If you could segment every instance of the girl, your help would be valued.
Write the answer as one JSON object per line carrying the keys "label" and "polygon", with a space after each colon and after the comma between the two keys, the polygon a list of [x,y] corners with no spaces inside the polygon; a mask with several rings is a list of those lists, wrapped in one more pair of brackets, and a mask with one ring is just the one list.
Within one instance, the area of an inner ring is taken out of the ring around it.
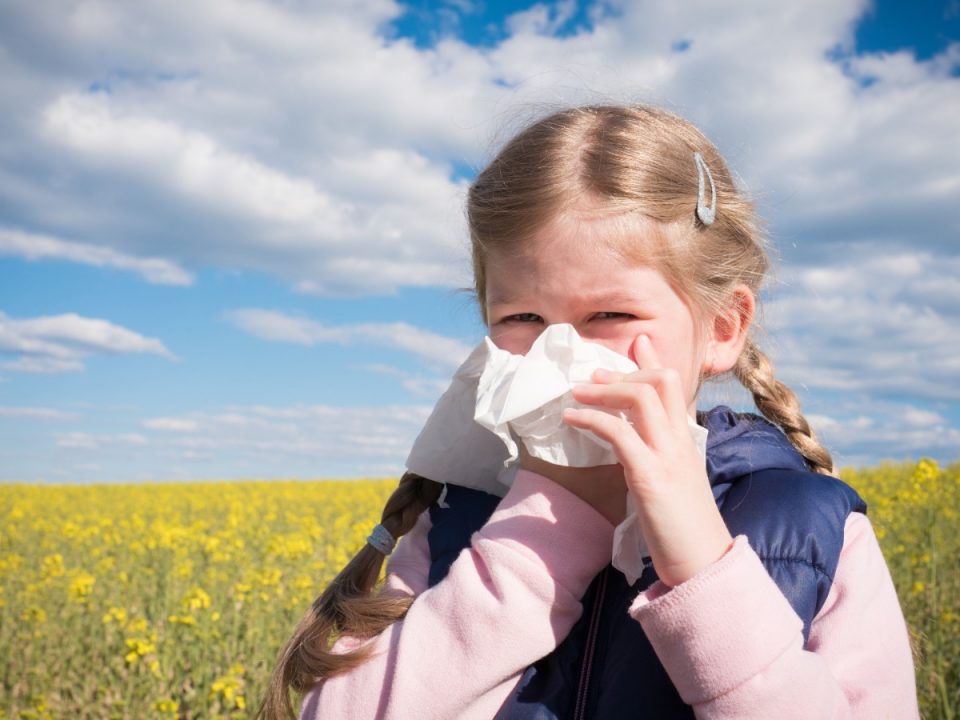
{"label": "girl", "polygon": [[[582,337],[628,356],[641,370],[627,375],[600,370],[573,394],[582,407],[565,411],[563,420],[610,443],[619,463],[591,468],[559,467],[521,453],[521,468],[504,499],[448,484],[443,500],[439,483],[408,473],[388,502],[372,538],[316,602],[283,650],[260,716],[293,716],[288,691],[306,692],[301,718],[765,718],[918,717],[908,636],[890,577],[859,496],[832,476],[834,463],[808,427],[793,393],[774,377],[772,365],[749,337],[768,260],[752,207],[736,187],[718,151],[689,122],[651,108],[582,107],[556,113],[520,132],[476,179],[467,198],[476,291],[490,338],[502,349],[523,355],[548,325],[570,323]],[[613,529],[624,517],[627,491],[636,509],[650,561],[636,584],[608,567]],[[720,408],[697,414],[696,399],[703,380],[730,372],[750,391],[765,419]],[[687,429],[693,416],[708,432],[706,468]],[[374,592],[382,561],[400,535],[383,587]]]}

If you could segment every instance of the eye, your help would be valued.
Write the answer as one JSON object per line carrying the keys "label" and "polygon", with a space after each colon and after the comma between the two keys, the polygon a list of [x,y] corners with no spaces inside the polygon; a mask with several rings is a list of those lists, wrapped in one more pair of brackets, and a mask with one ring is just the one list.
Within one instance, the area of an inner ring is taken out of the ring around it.
{"label": "eye", "polygon": [[508,322],[529,323],[542,322],[542,318],[538,315],[534,313],[519,313],[507,316],[500,322]]}
{"label": "eye", "polygon": [[597,320],[618,319],[632,319],[636,316],[628,313],[607,311],[595,313],[591,318]]}

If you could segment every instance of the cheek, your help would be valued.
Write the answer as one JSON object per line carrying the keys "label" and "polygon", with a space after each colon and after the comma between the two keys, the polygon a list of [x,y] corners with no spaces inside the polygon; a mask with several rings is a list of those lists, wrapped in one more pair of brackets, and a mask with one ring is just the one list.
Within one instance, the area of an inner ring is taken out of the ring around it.
{"label": "cheek", "polygon": [[633,353],[632,348],[635,336],[631,337],[605,338],[604,339],[596,338],[589,338],[589,342],[595,343],[603,346],[610,350],[626,357],[636,363],[637,360]]}
{"label": "cheek", "polygon": [[490,328],[488,332],[490,338],[498,348],[516,355],[525,355],[529,350],[542,330],[540,326],[515,325],[517,326],[498,327]]}
{"label": "cheek", "polygon": [[700,371],[697,348],[691,336],[684,335],[671,338],[659,347],[655,344],[658,359],[663,367],[674,369],[679,373],[683,387],[684,394],[688,401],[694,400],[699,385]]}

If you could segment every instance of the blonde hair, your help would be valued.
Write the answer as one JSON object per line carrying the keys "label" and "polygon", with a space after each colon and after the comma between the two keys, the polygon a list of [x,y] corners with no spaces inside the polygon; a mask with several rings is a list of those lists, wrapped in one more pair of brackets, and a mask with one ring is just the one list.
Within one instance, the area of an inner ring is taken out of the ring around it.
{"label": "blonde hair", "polygon": [[[588,106],[559,111],[531,125],[510,140],[471,185],[467,202],[476,294],[484,313],[487,258],[490,253],[521,253],[535,233],[565,210],[586,204],[625,228],[644,227],[642,248],[635,232],[614,232],[617,252],[655,264],[668,280],[703,316],[728,312],[735,301],[733,289],[742,283],[757,295],[770,263],[752,203],[738,190],[720,154],[699,130],[683,119],[662,110],[645,107]],[[331,645],[340,633],[359,638],[371,638],[404,616],[412,600],[373,594],[384,558],[377,550],[365,545],[314,603],[282,650],[258,718],[294,717],[289,689],[302,693],[319,681],[355,667],[370,656],[364,646],[346,653],[331,653]],[[814,471],[829,474],[834,470],[831,457],[815,438],[792,390],[775,378],[771,361],[748,339],[732,373],[753,396],[757,409],[784,432]],[[441,485],[408,472],[384,507],[382,523],[395,538],[405,534],[439,495]],[[695,217],[698,189],[694,152],[700,153],[710,170],[716,190],[716,220],[707,227]]]}

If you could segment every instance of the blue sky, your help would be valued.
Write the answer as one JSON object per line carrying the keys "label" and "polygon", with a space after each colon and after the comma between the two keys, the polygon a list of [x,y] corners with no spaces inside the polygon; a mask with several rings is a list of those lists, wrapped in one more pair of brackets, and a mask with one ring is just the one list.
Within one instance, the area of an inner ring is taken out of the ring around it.
{"label": "blue sky", "polygon": [[[0,5],[0,393],[0,481],[120,482],[209,478],[371,476],[400,472],[408,447],[459,360],[484,334],[470,296],[462,201],[466,183],[512,129],[540,112],[574,102],[651,102],[692,118],[718,144],[763,212],[779,254],[777,273],[767,290],[762,341],[842,465],[929,455],[948,462],[960,457],[960,219],[960,2],[821,0],[800,4],[743,2],[390,2],[282,3],[218,0],[182,8],[163,2],[12,2]],[[735,387],[711,388],[702,403],[745,403]]]}

